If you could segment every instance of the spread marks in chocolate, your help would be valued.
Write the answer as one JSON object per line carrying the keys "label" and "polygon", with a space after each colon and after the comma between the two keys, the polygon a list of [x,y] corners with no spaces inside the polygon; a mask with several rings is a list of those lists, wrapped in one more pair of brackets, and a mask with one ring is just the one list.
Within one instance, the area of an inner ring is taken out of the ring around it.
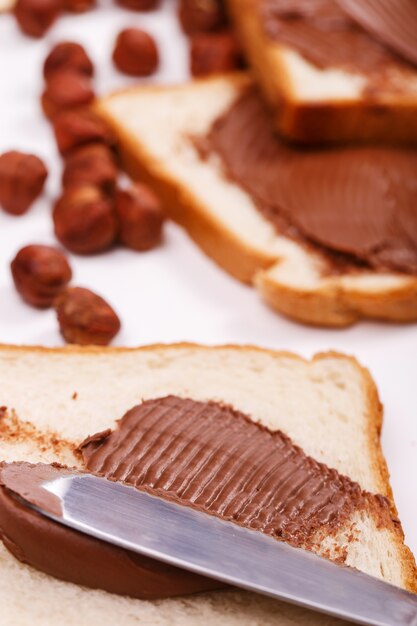
{"label": "spread marks in chocolate", "polygon": [[116,430],[102,433],[87,439],[80,447],[86,469],[90,472],[178,499],[183,503],[252,529],[256,529],[294,544],[305,545],[319,528],[340,526],[353,510],[363,505],[371,497],[363,492],[357,483],[309,457],[280,431],[273,432],[258,424],[242,413],[224,405],[168,396],[155,400],[149,400],[129,411],[120,421]]}
{"label": "spread marks in chocolate", "polygon": [[[415,0],[400,0],[399,17],[387,23],[386,13],[392,16],[392,0],[370,0],[357,2],[353,0],[261,0],[259,7],[260,17],[266,34],[276,42],[296,50],[308,61],[322,69],[337,67],[349,72],[365,74],[374,89],[383,88],[386,92],[391,86],[397,90],[408,89],[407,83],[396,80],[398,72],[411,73],[414,69],[415,56],[400,56],[403,52],[404,46],[398,46],[399,39],[408,40],[408,49],[413,46],[409,39],[415,40],[416,35],[405,37],[404,25],[409,18],[413,24],[415,8],[410,12],[410,6]],[[395,14],[397,10],[397,0],[395,0]],[[395,22],[395,30],[391,25]]]}
{"label": "spread marks in chocolate", "polygon": [[417,150],[410,148],[382,147],[345,147],[326,149],[298,149],[285,144],[276,134],[268,112],[256,90],[251,87],[215,122],[204,140],[204,154],[212,153],[219,156],[225,175],[238,184],[253,198],[255,206],[274,224],[277,232],[314,246],[317,251],[326,254],[336,272],[367,268],[384,271],[395,271],[417,275]]}

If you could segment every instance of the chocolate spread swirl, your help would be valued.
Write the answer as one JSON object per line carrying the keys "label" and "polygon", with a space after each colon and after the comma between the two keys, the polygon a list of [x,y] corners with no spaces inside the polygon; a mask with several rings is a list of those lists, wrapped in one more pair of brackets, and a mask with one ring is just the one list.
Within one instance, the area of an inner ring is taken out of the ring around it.
{"label": "chocolate spread swirl", "polygon": [[[174,396],[145,401],[125,414],[114,431],[109,430],[88,438],[79,446],[86,471],[128,484],[252,529],[258,530],[297,546],[309,548],[317,533],[331,534],[344,524],[354,511],[370,507],[385,520],[390,517],[389,504],[384,498],[363,492],[357,483],[309,457],[282,432],[274,432],[254,422],[241,412],[214,402],[199,402]],[[133,554],[54,523],[22,505],[14,495],[30,488],[30,481],[25,479],[25,472],[60,472],[55,466],[4,465],[0,470],[0,527],[3,542],[17,558],[64,580],[140,598],[166,597],[219,587],[218,583]]]}
{"label": "chocolate spread swirl", "polygon": [[276,135],[267,110],[254,88],[250,88],[213,125],[203,144],[205,154],[215,153],[220,157],[226,175],[236,182],[250,194],[259,210],[275,225],[277,232],[311,244],[328,257],[336,269],[342,260],[353,268],[365,266],[377,270],[386,270],[417,274],[417,150],[412,148],[380,147],[353,147],[325,149],[296,149],[286,144]]}
{"label": "chocolate spread swirl", "polygon": [[389,47],[410,62],[417,65],[417,3],[413,0],[337,0],[342,9],[353,19],[378,40]]}
{"label": "chocolate spread swirl", "polygon": [[337,525],[361,502],[362,492],[356,483],[310,458],[280,431],[272,432],[251,420],[242,413],[216,403],[205,403],[169,396],[162,399],[147,401],[126,414],[117,430],[91,438],[80,446],[85,465],[90,472],[133,485],[138,488],[144,487],[173,495],[185,503],[226,519],[297,544],[305,543],[321,525]]}
{"label": "chocolate spread swirl", "polygon": [[259,5],[260,17],[266,34],[277,42],[296,50],[307,60],[322,69],[335,67],[356,73],[366,74],[368,78],[367,92],[371,93],[380,88],[386,90],[392,87],[397,91],[406,88],[406,84],[400,84],[396,77],[399,72],[411,72],[414,68],[412,63],[417,63],[417,13],[414,0],[308,0],[260,0]]}

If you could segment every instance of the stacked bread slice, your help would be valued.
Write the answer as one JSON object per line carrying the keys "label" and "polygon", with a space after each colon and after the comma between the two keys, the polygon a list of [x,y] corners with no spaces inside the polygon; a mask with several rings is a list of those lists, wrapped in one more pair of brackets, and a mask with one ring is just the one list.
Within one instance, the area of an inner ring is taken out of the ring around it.
{"label": "stacked bread slice", "polygon": [[[317,355],[312,361],[306,361],[292,354],[232,346],[212,348],[183,344],[172,346],[153,346],[140,349],[51,349],[4,347],[0,348],[0,456],[3,461],[58,462],[78,466],[80,460],[73,450],[86,436],[113,427],[124,412],[145,399],[162,397],[171,394],[196,400],[222,402],[234,407],[270,429],[283,431],[309,455],[357,481],[361,488],[388,498],[392,520],[382,524],[371,509],[358,512],[335,535],[323,539],[319,552],[411,591],[416,589],[417,574],[411,553],[405,546],[393,503],[386,465],[380,448],[381,406],[375,386],[369,374],[354,359],[333,353]],[[124,626],[153,624],[191,626],[207,624],[266,626],[320,625],[337,626],[340,621],[244,592],[232,590],[151,602],[131,599],[57,580],[20,562],[0,544],[0,622],[6,626],[86,626],[92,624],[109,626],[121,621]]]}
{"label": "stacked bread slice", "polygon": [[[295,2],[292,13],[290,3],[280,0],[228,0],[228,5],[243,47],[265,97],[274,113],[274,120],[278,131],[291,140],[304,144],[334,142],[375,140],[388,142],[417,143],[417,67],[398,56],[389,71],[384,67],[378,68],[378,80],[376,86],[371,80],[368,72],[354,63],[347,66],[336,64],[332,65],[331,46],[325,68],[318,65],[279,35],[272,37],[265,27],[266,10],[280,11],[286,20],[295,20],[300,6],[307,19],[311,19],[309,3]],[[385,5],[392,5],[387,9],[386,28],[394,30],[399,13],[404,12],[403,27],[407,17],[404,5],[409,7],[413,23],[405,24],[408,29],[417,31],[417,13],[412,1],[381,2],[382,7],[373,21],[377,21]],[[338,0],[312,0],[311,5],[328,7],[349,4]],[[320,37],[325,38],[329,36],[324,29]],[[378,2],[365,2],[365,5],[378,5]],[[334,45],[338,45],[335,37]]]}
{"label": "stacked bread slice", "polygon": [[260,212],[251,196],[236,182],[226,175],[217,158],[203,158],[196,144],[196,138],[204,138],[216,120],[229,110],[251,83],[250,79],[245,73],[212,77],[179,86],[141,86],[109,95],[98,102],[98,111],[113,129],[118,139],[125,166],[129,173],[150,183],[160,195],[167,213],[186,229],[202,250],[233,276],[256,287],[262,296],[274,309],[296,320],[313,324],[343,327],[363,317],[397,321],[417,320],[417,278],[412,275],[362,268],[356,271],[329,272],[322,255],[314,248],[278,232]]}

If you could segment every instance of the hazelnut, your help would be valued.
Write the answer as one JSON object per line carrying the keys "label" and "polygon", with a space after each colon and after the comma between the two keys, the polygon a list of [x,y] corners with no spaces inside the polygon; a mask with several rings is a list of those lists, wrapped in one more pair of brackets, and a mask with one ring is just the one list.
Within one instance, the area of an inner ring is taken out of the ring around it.
{"label": "hazelnut", "polygon": [[72,276],[72,272],[65,255],[53,247],[41,245],[30,245],[21,249],[11,263],[11,270],[16,289],[27,303],[38,308],[46,308],[52,306],[54,300],[68,284]]}
{"label": "hazelnut", "polygon": [[91,86],[90,78],[80,73],[70,70],[64,70],[59,72],[55,72],[48,80],[46,88],[42,96],[42,107],[46,116],[51,119],[58,113],[64,110],[88,105],[94,98],[94,92]]}
{"label": "hazelnut", "polygon": [[16,19],[22,31],[26,34],[33,37],[42,37],[57,18],[62,9],[62,0],[17,0],[14,10]]}
{"label": "hazelnut", "polygon": [[178,14],[181,25],[186,34],[191,35],[202,32],[208,32],[217,30],[226,24],[226,17],[223,2],[220,0],[180,0]]}
{"label": "hazelnut", "polygon": [[159,5],[159,0],[116,0],[119,5],[125,8],[136,11],[146,11],[151,10],[155,8]]}
{"label": "hazelnut", "polygon": [[118,35],[113,53],[113,60],[117,68],[123,73],[134,76],[148,76],[155,72],[159,63],[159,55],[157,46],[154,39],[145,31],[134,28],[130,28],[122,31]]}
{"label": "hazelnut", "polygon": [[116,213],[119,221],[119,238],[122,243],[128,247],[138,251],[145,251],[157,246],[161,239],[162,228],[164,220],[164,215],[157,197],[150,188],[142,184],[136,183],[128,190],[120,190],[116,191],[115,204]]}
{"label": "hazelnut", "polygon": [[202,76],[215,73],[221,73],[237,69],[241,64],[241,53],[236,41],[232,33],[221,33],[217,34],[200,34],[193,37],[191,43],[191,72],[193,76]]}
{"label": "hazelnut", "polygon": [[64,0],[64,7],[66,11],[74,13],[80,13],[85,12],[93,8],[96,4],[96,0]]}
{"label": "hazelnut", "polygon": [[98,188],[93,186],[84,185],[67,189],[56,203],[53,212],[54,230],[59,241],[69,250],[78,254],[90,254],[99,252],[109,248],[115,241],[117,234],[117,221],[113,205],[110,199],[106,198]]}
{"label": "hazelnut", "polygon": [[16,151],[12,151],[4,153],[0,157],[0,204],[6,212],[16,215],[20,215],[26,212],[34,201],[42,192],[47,176],[47,170],[43,162],[37,156]]}
{"label": "hazelnut", "polygon": [[120,320],[115,312],[105,300],[88,289],[78,287],[68,288],[59,295],[55,301],[54,306],[56,310],[61,333],[67,343],[86,345],[90,344],[99,345],[107,345],[119,331],[121,326]]}
{"label": "hazelnut", "polygon": [[118,171],[113,153],[110,148],[103,144],[90,144],[73,151],[66,160],[62,180],[64,188],[76,185],[85,184],[93,185],[100,188],[106,193],[112,193],[116,183]]}
{"label": "hazelnut", "polygon": [[94,112],[87,109],[79,109],[77,110],[63,111],[56,116],[53,121],[55,136],[59,150],[64,155],[69,154],[71,150],[92,143],[104,143],[110,145],[115,144],[115,139],[112,132],[102,119],[97,116]]}
{"label": "hazelnut", "polygon": [[49,79],[52,74],[58,71],[71,70],[91,77],[95,71],[92,63],[86,52],[82,46],[76,43],[70,42],[63,42],[54,46],[44,62],[43,72],[45,79]]}

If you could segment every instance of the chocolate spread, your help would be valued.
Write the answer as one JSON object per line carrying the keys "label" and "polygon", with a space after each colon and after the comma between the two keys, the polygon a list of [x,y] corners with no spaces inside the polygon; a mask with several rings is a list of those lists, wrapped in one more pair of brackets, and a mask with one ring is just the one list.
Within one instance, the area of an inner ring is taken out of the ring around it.
{"label": "chocolate spread", "polygon": [[410,55],[416,42],[416,30],[412,33],[412,27],[417,27],[417,14],[413,0],[395,0],[395,8],[393,12],[393,0],[368,0],[358,8],[356,0],[260,0],[260,12],[264,30],[270,38],[296,50],[309,61],[321,68],[339,67],[353,72],[357,71],[368,75],[382,73],[387,76],[391,70],[412,69],[411,61],[416,63],[416,50]]}
{"label": "chocolate spread", "polygon": [[[33,479],[28,480],[27,473],[31,469],[31,476],[35,473],[44,477],[47,471],[52,479],[65,472],[65,468],[58,468],[53,466],[21,464],[0,465],[0,536],[5,546],[17,559],[59,579],[89,587],[102,589],[109,592],[144,599],[182,595],[221,587],[219,583],[120,548],[75,531],[52,521],[29,508],[16,497],[16,493],[26,496],[32,503],[36,503],[37,496]],[[11,476],[10,470],[15,470]]]}
{"label": "chocolate spread", "polygon": [[417,3],[413,0],[337,0],[342,9],[378,40],[412,63],[417,64]]}
{"label": "chocolate spread", "polygon": [[[202,402],[169,396],[144,402],[130,411],[119,421],[117,428],[88,438],[80,447],[85,470],[179,502],[307,549],[317,532],[331,533],[336,531],[356,509],[371,506],[384,516],[390,515],[388,501],[380,496],[373,496],[361,490],[359,485],[308,456],[280,431],[273,432],[254,422],[240,411],[212,402]],[[27,480],[28,468],[45,476],[44,466],[5,465],[0,469],[0,528],[4,543],[17,558],[59,578],[92,587],[141,598],[163,597],[194,592],[220,586],[215,582],[138,556],[59,525],[24,507],[16,496],[35,482]],[[36,501],[36,484],[29,500]],[[60,472],[59,468],[48,466],[52,473]]]}
{"label": "chocolate spread", "polygon": [[250,194],[259,210],[274,224],[278,232],[312,244],[326,255],[336,268],[340,260],[353,266],[364,266],[379,270],[392,270],[417,275],[417,150],[412,148],[356,147],[325,149],[296,149],[284,143],[276,134],[266,108],[254,88],[249,88],[213,126],[203,141],[204,154],[216,153],[220,158],[226,174]]}

